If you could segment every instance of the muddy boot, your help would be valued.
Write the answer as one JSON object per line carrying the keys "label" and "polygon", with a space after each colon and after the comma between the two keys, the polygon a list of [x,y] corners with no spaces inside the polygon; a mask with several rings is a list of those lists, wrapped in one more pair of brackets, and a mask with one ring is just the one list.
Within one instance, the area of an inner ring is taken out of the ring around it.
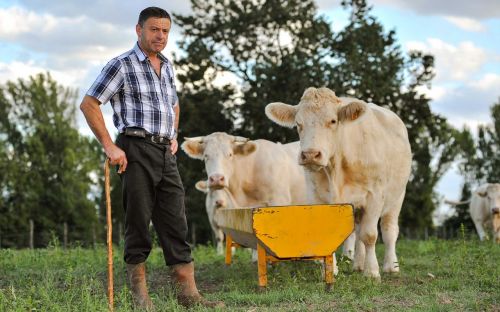
{"label": "muddy boot", "polygon": [[201,296],[196,286],[194,278],[194,266],[193,261],[189,263],[183,263],[172,266],[171,271],[171,277],[173,284],[176,288],[177,300],[182,306],[189,308],[194,306],[199,305],[206,307],[225,307],[224,303],[219,301],[214,301],[212,302],[207,300]]}
{"label": "muddy boot", "polygon": [[147,311],[153,311],[154,307],[152,302],[148,294],[146,283],[146,277],[145,262],[137,264],[127,264],[127,275],[129,284],[132,292],[132,296],[134,303],[135,307],[139,309],[143,309]]}

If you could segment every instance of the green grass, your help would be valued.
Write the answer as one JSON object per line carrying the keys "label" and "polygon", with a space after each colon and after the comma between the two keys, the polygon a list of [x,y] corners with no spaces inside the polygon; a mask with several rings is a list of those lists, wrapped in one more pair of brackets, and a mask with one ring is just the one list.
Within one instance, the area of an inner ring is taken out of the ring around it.
{"label": "green grass", "polygon": [[[237,250],[232,267],[225,267],[223,257],[216,255],[213,248],[201,246],[194,249],[196,272],[199,289],[210,299],[223,300],[226,304],[226,311],[441,311],[500,311],[500,245],[472,240],[445,241],[441,240],[417,241],[401,240],[397,245],[401,274],[394,276],[382,274],[382,282],[378,283],[352,271],[349,261],[340,259],[340,271],[332,291],[326,292],[321,277],[320,265],[312,262],[284,262],[268,268],[268,288],[261,292],[257,286],[257,268],[250,260],[250,254],[245,250]],[[50,248],[35,250],[0,250],[0,311],[107,311],[106,289],[107,261],[105,248],[90,249],[76,248],[64,250],[56,245]],[[158,311],[182,311],[185,310],[176,303],[169,282],[168,274],[160,249],[155,249],[148,260],[148,281],[152,298]],[[115,311],[132,311],[131,297],[125,283],[125,267],[121,257],[122,250],[116,246],[114,253]],[[377,245],[379,265],[383,257],[383,245]],[[203,311],[207,309],[197,308],[193,311]]]}

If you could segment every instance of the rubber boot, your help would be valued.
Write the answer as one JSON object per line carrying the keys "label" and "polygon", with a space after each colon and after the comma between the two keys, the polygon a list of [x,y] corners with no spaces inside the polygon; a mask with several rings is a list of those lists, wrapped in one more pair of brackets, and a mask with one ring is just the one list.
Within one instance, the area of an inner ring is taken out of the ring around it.
{"label": "rubber boot", "polygon": [[136,308],[143,309],[147,311],[153,311],[154,307],[152,302],[148,294],[146,283],[146,277],[145,262],[137,264],[127,264],[127,272],[128,280],[132,293],[132,297]]}
{"label": "rubber boot", "polygon": [[194,276],[194,266],[193,261],[189,263],[183,263],[171,266],[171,278],[173,283],[176,288],[177,301],[184,307],[189,308],[194,306],[199,305],[206,307],[225,307],[224,303],[220,301],[209,301],[202,297],[199,292],[196,286]]}

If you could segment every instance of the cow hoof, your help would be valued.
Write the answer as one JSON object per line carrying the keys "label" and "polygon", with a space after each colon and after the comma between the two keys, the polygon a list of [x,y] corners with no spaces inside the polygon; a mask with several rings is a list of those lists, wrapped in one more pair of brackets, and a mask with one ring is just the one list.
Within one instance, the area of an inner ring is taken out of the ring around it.
{"label": "cow hoof", "polygon": [[358,272],[362,272],[364,271],[364,267],[363,266],[353,265],[353,271]]}
{"label": "cow hoof", "polygon": [[381,282],[381,277],[379,272],[364,272],[364,276],[365,276],[371,279],[376,282]]}
{"label": "cow hoof", "polygon": [[384,267],[383,271],[386,273],[397,274],[399,274],[400,270],[399,272],[399,267],[397,266],[391,266],[393,265]]}

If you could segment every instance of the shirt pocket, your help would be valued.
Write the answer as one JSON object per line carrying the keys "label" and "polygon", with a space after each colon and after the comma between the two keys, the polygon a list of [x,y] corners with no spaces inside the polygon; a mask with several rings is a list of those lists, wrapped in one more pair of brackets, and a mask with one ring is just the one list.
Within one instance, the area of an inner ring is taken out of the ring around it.
{"label": "shirt pocket", "polygon": [[126,76],[126,82],[124,86],[125,95],[133,100],[140,101],[142,101],[143,97],[141,93],[141,89],[139,85],[139,81],[136,74],[132,73],[127,73]]}

